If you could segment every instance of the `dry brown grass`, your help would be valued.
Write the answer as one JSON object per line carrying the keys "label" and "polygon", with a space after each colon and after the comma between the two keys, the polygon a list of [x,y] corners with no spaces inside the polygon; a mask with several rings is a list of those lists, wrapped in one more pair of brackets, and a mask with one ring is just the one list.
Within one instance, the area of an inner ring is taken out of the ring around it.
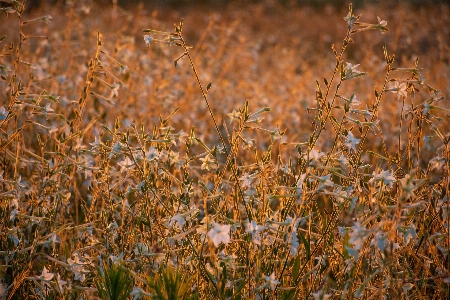
{"label": "dry brown grass", "polygon": [[[171,277],[183,281],[176,294],[207,299],[262,299],[321,298],[323,293],[334,298],[382,298],[443,299],[449,296],[449,134],[450,59],[449,6],[442,4],[415,6],[404,4],[366,5],[355,10],[363,22],[378,24],[377,15],[388,22],[389,33],[381,35],[378,29],[355,33],[339,62],[343,72],[348,61],[366,75],[342,82],[339,71],[331,83],[336,62],[331,45],[339,52],[347,33],[347,7],[285,7],[272,0],[257,4],[231,4],[222,7],[190,6],[175,8],[102,6],[85,2],[56,7],[45,6],[28,14],[0,16],[1,57],[0,130],[0,298],[90,297],[94,295],[119,299],[107,292],[107,278],[118,278],[124,290],[131,279],[135,286],[134,295],[149,297],[161,288],[175,289]],[[171,32],[184,17],[182,37],[192,49],[152,42],[147,50],[143,38],[143,27]],[[364,111],[367,105],[374,117],[347,111],[339,95],[349,100],[354,93],[361,104],[354,109]],[[394,83],[401,84],[409,82],[406,98],[393,91]],[[207,95],[202,94],[191,68],[196,67],[203,88],[212,83]],[[353,150],[345,145],[351,133],[358,139]],[[218,244],[214,229],[223,229],[224,244]],[[174,68],[173,61],[188,50],[193,64],[184,56]],[[316,79],[324,95],[329,88],[328,98],[321,100]],[[239,115],[232,124],[228,114],[237,110]],[[255,141],[254,147],[243,147],[247,138]],[[271,107],[271,111],[250,115],[263,107]],[[214,127],[205,96],[219,128]],[[20,1],[8,5],[21,12]],[[379,121],[373,131],[366,125]],[[321,150],[325,156],[312,159]],[[160,298],[171,298],[167,290]],[[265,117],[259,124],[250,120]],[[204,160],[212,161],[209,170]],[[386,63],[393,54],[395,62]],[[382,54],[385,43],[388,55]]]}

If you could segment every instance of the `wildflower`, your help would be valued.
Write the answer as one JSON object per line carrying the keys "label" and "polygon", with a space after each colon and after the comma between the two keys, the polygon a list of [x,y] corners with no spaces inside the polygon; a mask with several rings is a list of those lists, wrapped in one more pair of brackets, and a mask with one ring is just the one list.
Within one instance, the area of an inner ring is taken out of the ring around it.
{"label": "wildflower", "polygon": [[265,227],[261,225],[258,225],[253,219],[251,222],[247,223],[247,227],[246,231],[247,233],[251,233],[252,237],[252,241],[256,244],[260,244],[260,237],[258,236],[259,232],[265,229]]}
{"label": "wildflower", "polygon": [[369,183],[374,183],[380,181],[384,184],[390,187],[392,187],[393,183],[397,180],[396,179],[393,174],[387,170],[383,170],[378,173],[378,175],[374,170],[373,175],[373,176],[369,181]]}
{"label": "wildflower", "polygon": [[298,194],[302,194],[303,192],[303,183],[307,175],[306,173],[302,174],[301,174],[297,182],[297,186],[296,193]]}
{"label": "wildflower", "polygon": [[415,187],[413,180],[413,176],[412,178],[409,173],[404,178],[400,179],[400,183],[402,190],[403,196],[406,198],[414,197],[415,196],[414,189],[416,189],[416,185]]}
{"label": "wildflower", "polygon": [[230,119],[231,119],[231,123],[235,121],[239,121],[241,114],[240,112],[236,112],[234,109],[231,113],[227,114]]}
{"label": "wildflower", "polygon": [[51,15],[44,15],[46,16],[42,17],[42,19],[45,23],[50,24],[52,19],[53,19]]}
{"label": "wildflower", "polygon": [[57,275],[57,279],[56,279],[58,287],[60,293],[63,294],[64,292],[64,288],[63,286],[67,284],[67,282],[61,279],[61,277],[59,273]]}
{"label": "wildflower", "polygon": [[371,119],[371,118],[373,114],[369,109],[367,105],[366,104],[366,109],[364,115],[367,120]]}
{"label": "wildflower", "polygon": [[382,252],[386,251],[385,250],[385,247],[388,241],[387,240],[387,233],[381,231],[377,231],[379,232],[376,232],[374,237],[372,238],[371,245],[375,246]]}
{"label": "wildflower", "polygon": [[10,205],[11,208],[15,207],[14,208],[10,213],[10,221],[14,221],[15,217],[19,212],[19,206],[18,201],[17,199],[13,199],[11,204]]}
{"label": "wildflower", "polygon": [[296,231],[296,226],[294,226],[291,233],[289,235],[288,245],[289,245],[291,255],[294,256],[298,253],[299,242],[298,239]]}
{"label": "wildflower", "polygon": [[133,300],[142,299],[145,294],[146,293],[142,291],[142,290],[135,286],[130,294],[130,296],[133,296]]}
{"label": "wildflower", "polygon": [[359,222],[356,222],[351,228],[351,230],[349,234],[350,238],[349,239],[349,243],[353,245],[350,248],[349,246],[345,246],[346,250],[347,250],[348,254],[352,256],[357,260],[359,255],[359,251],[362,247],[365,239],[368,233],[365,227],[361,226]]}
{"label": "wildflower", "polygon": [[217,168],[217,163],[215,159],[209,154],[207,154],[204,158],[200,158],[200,159],[202,162],[201,169],[203,170],[205,169],[209,171],[211,167],[212,168],[214,169]]}
{"label": "wildflower", "polygon": [[355,138],[353,134],[350,132],[348,132],[346,140],[344,145],[348,148],[348,150],[349,152],[351,148],[352,149],[356,152],[356,148],[355,147],[360,141],[360,139]]}
{"label": "wildflower", "polygon": [[176,216],[171,217],[170,222],[172,224],[175,222],[177,222],[179,228],[181,231],[184,224],[185,224],[185,220],[183,216],[179,213],[175,215]]}
{"label": "wildflower", "polygon": [[109,158],[110,158],[120,153],[125,147],[126,146],[124,146],[118,141],[113,145],[112,150],[108,157]]}
{"label": "wildflower", "polygon": [[133,251],[135,254],[136,255],[150,255],[152,252],[149,247],[149,246],[143,243],[138,243],[133,250]]}
{"label": "wildflower", "polygon": [[323,290],[321,290],[317,291],[318,292],[311,294],[313,295],[313,299],[316,300],[326,300],[330,298],[331,296],[328,294],[324,294]]}
{"label": "wildflower", "polygon": [[153,41],[153,39],[152,35],[144,35],[144,41],[147,48],[149,47],[151,42]]}
{"label": "wildflower", "polygon": [[51,134],[58,131],[60,129],[54,125],[51,126],[46,128],[45,128],[49,135],[50,134]]}
{"label": "wildflower", "polygon": [[352,94],[352,95],[349,100],[348,103],[349,107],[353,109],[355,105],[356,106],[360,104],[362,103],[357,99],[355,94]]}
{"label": "wildflower", "polygon": [[325,175],[327,176],[317,177],[317,178],[319,181],[319,185],[318,190],[320,190],[327,187],[331,187],[335,185],[334,184],[331,180],[331,175]]}
{"label": "wildflower", "polygon": [[243,140],[243,146],[242,146],[244,150],[247,150],[253,148],[255,146],[256,142],[255,140],[250,138],[247,138]]}
{"label": "wildflower", "polygon": [[60,243],[61,241],[59,236],[55,233],[54,234],[53,233],[49,239],[50,242],[54,244],[56,243]]}
{"label": "wildflower", "polygon": [[157,149],[153,146],[152,145],[147,153],[146,151],[146,156],[147,160],[151,161],[157,159],[159,157],[159,153]]}
{"label": "wildflower", "polygon": [[377,16],[378,22],[378,23],[374,28],[380,29],[381,33],[383,34],[387,33],[388,29],[387,28],[387,21],[383,20],[381,20],[381,18]]}
{"label": "wildflower", "polygon": [[264,276],[265,282],[266,280],[266,285],[269,285],[271,290],[275,290],[276,285],[280,284],[280,281],[276,280],[274,271],[270,276]]}
{"label": "wildflower", "polygon": [[253,183],[255,183],[255,174],[244,173],[244,174],[238,179],[242,181],[242,186],[250,188]]}
{"label": "wildflower", "polygon": [[44,268],[41,275],[38,277],[39,279],[48,281],[52,279],[54,277],[54,273],[47,272],[49,271],[47,270],[45,266]]}
{"label": "wildflower", "polygon": [[346,17],[344,17],[344,20],[347,21],[348,27],[348,29],[352,29],[354,25],[356,20],[357,20],[357,17],[353,15],[352,11],[349,11]]}
{"label": "wildflower", "polygon": [[120,86],[119,84],[115,83],[114,84],[110,86],[111,92],[109,98],[111,98],[118,97],[118,93]]}
{"label": "wildflower", "polygon": [[3,106],[1,107],[0,108],[0,121],[2,121],[6,119],[8,115],[8,111],[6,110],[4,106]]}
{"label": "wildflower", "polygon": [[416,238],[417,234],[416,233],[416,229],[414,225],[412,224],[411,226],[407,227],[400,227],[398,228],[399,232],[403,237],[403,240],[405,244],[407,244],[409,243],[411,239]]}
{"label": "wildflower", "polygon": [[385,90],[388,91],[394,92],[398,94],[398,100],[401,97],[405,98],[407,95],[407,88],[406,83],[401,83],[401,84],[397,81],[395,81],[394,84],[389,88]]}
{"label": "wildflower", "polygon": [[342,167],[346,168],[348,164],[349,161],[348,160],[342,153],[341,154],[338,160]]}
{"label": "wildflower", "polygon": [[308,154],[303,156],[303,158],[309,162],[309,166],[316,166],[320,163],[320,159],[324,156],[325,156],[325,153],[319,151],[312,149],[314,150],[309,151],[309,153]]}
{"label": "wildflower", "polygon": [[210,229],[207,234],[212,240],[216,248],[220,243],[228,244],[230,241],[230,237],[229,233],[231,226],[232,225],[221,225],[218,223],[214,223],[213,228]]}
{"label": "wildflower", "polygon": [[278,128],[276,129],[275,130],[270,132],[271,136],[272,143],[276,140],[281,139],[284,133],[285,132],[280,132],[280,131]]}
{"label": "wildflower", "polygon": [[49,113],[53,113],[54,111],[55,110],[51,108],[51,104],[50,103],[48,104],[44,107],[44,114],[45,118],[47,118],[47,114]]}
{"label": "wildflower", "polygon": [[358,68],[360,64],[352,65],[352,64],[347,62],[345,68],[343,76],[343,80],[346,80],[364,75],[366,74],[356,69]]}
{"label": "wildflower", "polygon": [[179,162],[179,153],[175,152],[171,150],[168,154],[168,156],[169,164],[172,165]]}
{"label": "wildflower", "polygon": [[118,163],[118,164],[120,167],[120,173],[121,173],[134,165],[135,163],[127,156],[124,160]]}

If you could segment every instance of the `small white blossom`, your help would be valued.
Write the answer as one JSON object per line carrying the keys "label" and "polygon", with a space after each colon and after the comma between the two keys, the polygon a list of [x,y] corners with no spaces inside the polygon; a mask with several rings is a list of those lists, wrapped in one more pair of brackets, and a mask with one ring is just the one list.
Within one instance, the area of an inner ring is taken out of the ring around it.
{"label": "small white blossom", "polygon": [[179,213],[175,215],[176,216],[171,217],[170,222],[172,225],[175,221],[176,222],[180,230],[182,230],[184,223],[185,225],[185,220],[183,216]]}
{"label": "small white blossom", "polygon": [[274,289],[275,291],[276,285],[280,284],[280,281],[276,280],[275,274],[274,272],[269,276],[264,276],[265,282],[266,280],[266,284],[270,286],[270,288],[273,292]]}
{"label": "small white blossom", "polygon": [[135,163],[127,156],[124,160],[118,163],[118,164],[120,167],[120,173],[124,172],[125,171],[134,165]]}
{"label": "small white blossom", "polygon": [[144,35],[144,41],[147,48],[149,47],[151,42],[153,41],[153,39],[152,35]]}
{"label": "small white blossom", "polygon": [[210,229],[207,235],[211,238],[216,248],[221,243],[228,244],[230,241],[230,237],[229,233],[230,231],[231,225],[222,225],[218,223],[214,223],[213,228]]}
{"label": "small white blossom", "polygon": [[38,277],[39,279],[48,281],[52,279],[54,277],[54,273],[47,272],[49,271],[47,270],[45,266],[44,268],[41,275]]}
{"label": "small white blossom", "polygon": [[353,134],[350,132],[348,132],[344,145],[348,148],[349,152],[352,148],[356,153],[356,149],[355,146],[360,143],[360,139],[355,138]]}
{"label": "small white blossom", "polygon": [[390,172],[387,170],[381,170],[379,173],[373,172],[373,176],[369,181],[369,183],[372,183],[381,182],[386,185],[390,187],[392,187],[394,183],[396,180],[395,176]]}
{"label": "small white blossom", "polygon": [[261,225],[258,225],[255,220],[253,220],[247,224],[246,232],[251,234],[252,236],[252,240],[254,243],[259,245],[261,239],[259,235],[259,232],[265,229],[265,227]]}

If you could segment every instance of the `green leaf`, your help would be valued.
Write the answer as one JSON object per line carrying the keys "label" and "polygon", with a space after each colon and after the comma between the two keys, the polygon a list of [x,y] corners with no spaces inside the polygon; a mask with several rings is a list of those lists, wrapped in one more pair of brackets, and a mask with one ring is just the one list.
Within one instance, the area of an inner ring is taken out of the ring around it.
{"label": "green leaf", "polygon": [[300,255],[296,255],[298,256],[295,259],[294,264],[292,270],[292,276],[294,279],[298,277],[300,268]]}

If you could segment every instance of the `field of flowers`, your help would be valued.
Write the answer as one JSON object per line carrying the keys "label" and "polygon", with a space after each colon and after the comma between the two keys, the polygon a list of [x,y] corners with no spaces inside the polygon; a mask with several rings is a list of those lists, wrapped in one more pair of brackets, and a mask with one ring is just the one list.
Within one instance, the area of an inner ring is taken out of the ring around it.
{"label": "field of flowers", "polygon": [[296,6],[287,1],[231,2],[219,6],[132,4],[123,9],[114,1],[57,1],[34,7],[22,0],[0,0],[0,277],[0,299],[14,299],[448,299],[450,279],[450,197],[450,83],[450,6],[442,3],[420,5],[403,2],[340,6]]}

